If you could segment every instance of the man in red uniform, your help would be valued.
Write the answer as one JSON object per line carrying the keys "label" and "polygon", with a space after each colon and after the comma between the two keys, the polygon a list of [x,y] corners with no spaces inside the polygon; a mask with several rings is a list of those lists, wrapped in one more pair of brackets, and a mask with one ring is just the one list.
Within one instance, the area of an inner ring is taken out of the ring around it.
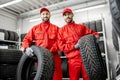
{"label": "man in red uniform", "polygon": [[95,36],[99,36],[98,33],[93,31],[89,29],[83,25],[79,24],[77,24],[73,21],[73,17],[74,15],[71,9],[70,8],[66,8],[63,10],[63,14],[62,12],[65,22],[68,24],[64,25],[60,30],[59,28],[58,41],[58,45],[60,50],[63,51],[68,59],[68,63],[69,71],[70,80],[79,80],[80,76],[80,72],[82,74],[83,80],[89,80],[83,65],[82,60],[79,49],[78,44],[80,38],[85,35],[90,34],[94,34]]}
{"label": "man in red uniform", "polygon": [[57,50],[58,48],[56,43],[58,31],[58,27],[55,25],[51,23],[50,22],[50,15],[51,17],[50,12],[47,8],[43,8],[40,10],[40,14],[42,21],[40,24],[34,26],[27,34],[23,40],[22,45],[22,47],[27,55],[29,56],[33,56],[33,52],[32,54],[33,51],[30,47],[33,40],[34,40],[36,46],[40,46],[44,48],[46,48],[52,52],[53,54],[54,59],[55,63],[55,71],[54,73],[53,80],[62,80],[62,73],[61,62],[60,57],[57,52]]}

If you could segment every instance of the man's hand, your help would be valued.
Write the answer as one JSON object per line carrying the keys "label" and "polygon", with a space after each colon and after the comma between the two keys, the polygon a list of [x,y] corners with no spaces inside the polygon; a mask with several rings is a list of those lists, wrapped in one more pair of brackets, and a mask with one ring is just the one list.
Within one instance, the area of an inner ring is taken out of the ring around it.
{"label": "man's hand", "polygon": [[27,49],[26,47],[25,54],[26,54],[30,57],[34,56],[33,55],[33,50],[32,49],[28,47]]}
{"label": "man's hand", "polygon": [[22,51],[27,55],[30,57],[31,57],[35,54],[33,54],[33,50],[29,47],[25,49],[23,48],[21,48],[21,52]]}
{"label": "man's hand", "polygon": [[80,38],[78,41],[74,46],[75,49],[79,49],[80,47],[79,48]]}

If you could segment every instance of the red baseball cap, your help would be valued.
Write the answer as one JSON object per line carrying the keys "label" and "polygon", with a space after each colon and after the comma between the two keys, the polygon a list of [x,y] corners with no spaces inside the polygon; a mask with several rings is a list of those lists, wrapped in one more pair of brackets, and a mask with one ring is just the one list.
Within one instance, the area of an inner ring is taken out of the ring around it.
{"label": "red baseball cap", "polygon": [[40,14],[44,11],[46,11],[51,12],[48,10],[49,9],[44,7],[40,9]]}
{"label": "red baseball cap", "polygon": [[63,13],[63,15],[67,12],[72,13],[73,14],[72,10],[69,8],[65,8],[63,11],[62,15]]}

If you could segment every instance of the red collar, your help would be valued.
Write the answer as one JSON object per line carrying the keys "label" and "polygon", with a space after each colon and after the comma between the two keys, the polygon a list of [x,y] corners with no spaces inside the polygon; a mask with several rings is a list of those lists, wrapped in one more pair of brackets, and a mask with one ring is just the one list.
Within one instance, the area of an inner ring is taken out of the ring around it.
{"label": "red collar", "polygon": [[74,21],[70,23],[67,23],[67,25],[72,25],[76,23]]}
{"label": "red collar", "polygon": [[51,23],[49,22],[42,22],[42,24],[46,24],[46,25]]}

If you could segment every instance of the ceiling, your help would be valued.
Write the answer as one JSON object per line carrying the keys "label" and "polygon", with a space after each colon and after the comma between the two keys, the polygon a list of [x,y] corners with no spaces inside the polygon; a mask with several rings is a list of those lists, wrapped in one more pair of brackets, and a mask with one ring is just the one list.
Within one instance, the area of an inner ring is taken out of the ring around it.
{"label": "ceiling", "polygon": [[[6,7],[2,8],[2,10],[8,11],[15,14],[19,14],[27,12],[33,10],[43,7],[51,5],[65,1],[67,0],[22,0],[21,2],[11,5],[10,5]],[[0,0],[0,5],[8,2],[12,1],[14,0]]]}
{"label": "ceiling", "polygon": [[[58,9],[63,9],[64,7],[75,6],[79,6],[83,3],[88,3],[94,1],[100,1],[98,2],[103,1],[107,1],[105,0],[22,0],[21,2],[11,5],[8,6],[3,8],[0,8],[1,9],[10,13],[16,15],[27,13],[33,11],[33,13],[34,13],[36,9],[38,13],[38,9],[40,9],[42,7],[48,7],[51,11],[60,10]],[[8,2],[12,1],[14,0],[0,0],[0,5]]]}

